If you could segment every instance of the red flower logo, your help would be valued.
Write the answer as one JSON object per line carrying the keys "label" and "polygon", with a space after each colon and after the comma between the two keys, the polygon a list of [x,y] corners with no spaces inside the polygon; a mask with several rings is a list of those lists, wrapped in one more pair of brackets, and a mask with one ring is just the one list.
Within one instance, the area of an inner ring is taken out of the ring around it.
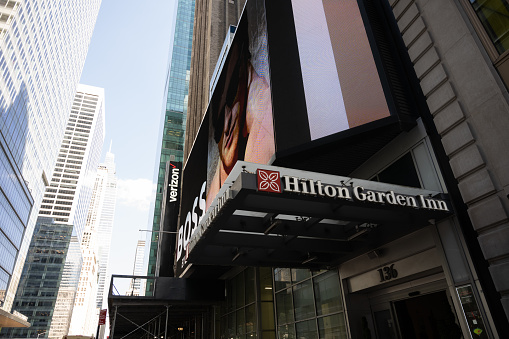
{"label": "red flower logo", "polygon": [[264,191],[276,193],[281,193],[280,173],[276,171],[265,170],[257,169],[257,173],[258,189],[260,191]]}

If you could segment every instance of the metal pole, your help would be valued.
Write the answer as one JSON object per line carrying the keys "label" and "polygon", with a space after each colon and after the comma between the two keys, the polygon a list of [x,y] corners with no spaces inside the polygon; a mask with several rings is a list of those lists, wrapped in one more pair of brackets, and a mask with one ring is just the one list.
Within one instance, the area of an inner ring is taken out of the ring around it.
{"label": "metal pole", "polygon": [[157,335],[157,339],[159,339],[161,331],[160,329],[161,325],[161,316],[159,316],[158,319]]}
{"label": "metal pole", "polygon": [[168,310],[169,306],[167,304],[166,306],[166,315],[165,328],[165,332],[164,339],[167,339],[168,337],[167,333],[168,323]]}
{"label": "metal pole", "polygon": [[205,324],[204,326],[205,317],[205,313],[202,312],[201,318],[202,322],[201,327],[201,339],[204,339],[204,330]]}
{"label": "metal pole", "polygon": [[114,333],[116,320],[117,310],[118,306],[116,304],[115,306],[115,310],[114,317],[113,321],[112,328],[110,335],[111,339],[115,338],[114,337]]}
{"label": "metal pole", "polygon": [[216,305],[214,305],[213,308],[213,315],[212,319],[213,323],[212,328],[213,332],[212,337],[215,338],[216,334]]}

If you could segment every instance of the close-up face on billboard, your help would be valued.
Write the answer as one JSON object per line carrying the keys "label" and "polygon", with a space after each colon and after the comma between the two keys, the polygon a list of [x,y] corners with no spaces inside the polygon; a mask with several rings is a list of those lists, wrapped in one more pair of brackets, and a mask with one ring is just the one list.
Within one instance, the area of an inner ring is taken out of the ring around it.
{"label": "close-up face on billboard", "polygon": [[216,88],[209,106],[209,117],[210,121],[208,149],[207,202],[208,207],[224,182],[233,167],[238,160],[266,164],[271,158],[275,152],[271,97],[266,34],[265,13],[262,1],[250,1],[246,6],[242,21],[240,23]]}
{"label": "close-up face on billboard", "polygon": [[308,117],[311,140],[316,139],[368,123],[389,116],[390,114],[375,63],[357,1],[353,0],[342,1],[336,0],[292,0],[292,6]]}

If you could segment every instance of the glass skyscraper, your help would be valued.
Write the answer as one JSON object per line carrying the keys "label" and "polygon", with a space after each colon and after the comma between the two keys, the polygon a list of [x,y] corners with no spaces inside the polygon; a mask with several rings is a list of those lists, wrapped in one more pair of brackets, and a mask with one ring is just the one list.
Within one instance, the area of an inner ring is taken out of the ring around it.
{"label": "glass skyscraper", "polygon": [[0,25],[0,295],[6,295],[1,301],[3,310],[10,311],[33,233],[42,197],[51,176],[69,114],[73,97],[81,74],[101,0],[82,0],[78,1],[56,0],[52,1],[36,0],[0,1],[1,20]]}
{"label": "glass skyscraper", "polygon": [[57,297],[58,287],[61,283],[65,260],[69,247],[72,231],[72,225],[55,224],[52,218],[39,218],[37,222],[27,256],[26,262],[18,288],[13,308],[17,311],[28,317],[28,321],[33,325],[29,328],[5,328],[0,333],[0,337],[5,338],[16,337],[20,338],[41,337],[47,337],[49,330]]}
{"label": "glass skyscraper", "polygon": [[[167,161],[181,162],[183,158],[183,150],[186,121],[192,45],[195,0],[178,0],[175,29],[171,59],[171,63],[169,67],[165,91],[166,97],[160,156],[157,175],[157,189],[154,209],[152,230],[159,231],[166,166]],[[148,275],[154,275],[155,271],[159,233],[153,232],[151,236],[148,269]],[[151,290],[151,285],[147,285],[147,290]]]}

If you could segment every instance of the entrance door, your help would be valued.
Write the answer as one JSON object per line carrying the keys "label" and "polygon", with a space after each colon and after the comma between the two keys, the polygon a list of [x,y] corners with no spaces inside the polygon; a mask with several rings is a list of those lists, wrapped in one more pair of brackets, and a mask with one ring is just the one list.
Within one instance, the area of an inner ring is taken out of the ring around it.
{"label": "entrance door", "polygon": [[458,339],[462,337],[461,329],[456,323],[454,314],[445,291],[441,291],[421,296],[394,302],[394,307],[402,339],[430,339],[439,338]]}
{"label": "entrance door", "polygon": [[394,326],[390,310],[386,308],[385,310],[377,311],[373,312],[374,316],[377,334],[377,339],[396,339],[394,330]]}

